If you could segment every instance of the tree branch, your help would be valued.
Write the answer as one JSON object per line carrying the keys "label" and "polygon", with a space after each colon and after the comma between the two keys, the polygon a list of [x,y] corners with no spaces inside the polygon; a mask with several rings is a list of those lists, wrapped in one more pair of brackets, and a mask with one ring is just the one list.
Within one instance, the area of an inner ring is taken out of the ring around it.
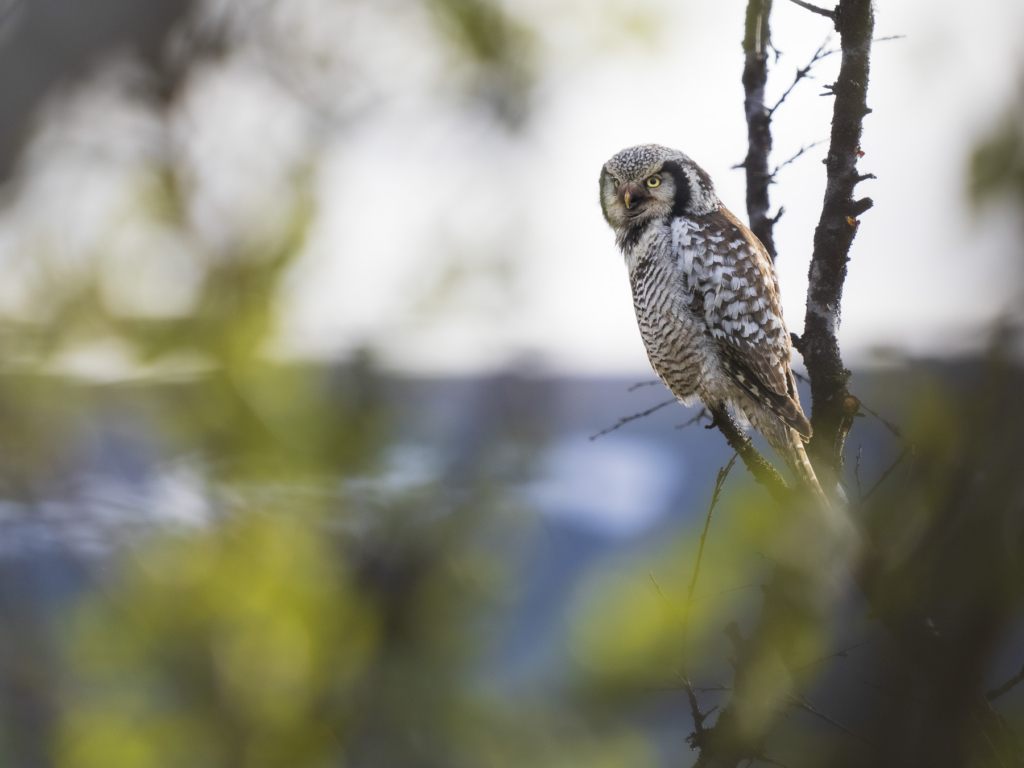
{"label": "tree branch", "polygon": [[676,425],[675,429],[679,430],[684,429],[694,424],[698,424],[703,420],[712,418],[706,407],[702,407],[696,415],[682,424]]}
{"label": "tree branch", "polygon": [[[868,499],[884,482],[903,461],[912,449],[907,446],[898,456],[895,460],[883,473],[867,492],[859,497],[861,504]],[[858,465],[859,463],[859,454],[858,456]]]}
{"label": "tree branch", "polygon": [[835,727],[841,731],[869,746],[876,750],[881,751],[881,747],[862,734],[847,727],[822,712],[812,705],[804,696],[795,693],[788,697],[788,702],[791,706],[805,711],[819,718]]}
{"label": "tree branch", "polygon": [[[772,182],[781,169],[791,164],[810,149],[821,144],[821,140],[810,144],[802,146],[800,150],[788,159],[776,167],[770,174]],[[776,218],[776,221],[781,215],[781,208],[780,213]]]}
{"label": "tree branch", "polygon": [[[857,171],[863,118],[871,112],[866,103],[870,53],[874,20],[871,0],[840,0],[835,16],[835,26],[840,35],[842,58],[839,75],[831,90],[836,97],[829,152],[826,159],[827,179],[823,209],[814,237],[804,331],[800,341],[811,385],[813,437],[807,448],[823,488],[834,487],[841,475],[845,440],[861,405],[848,389],[850,373],[843,364],[837,337],[842,296],[850,249],[858,227],[857,217],[871,207],[871,199],[854,200],[855,186],[867,177]],[[951,653],[923,611],[908,611],[888,599],[894,588],[892,575],[886,571],[886,558],[876,544],[868,543],[853,574],[874,612],[904,650],[937,680],[953,676]],[[1005,728],[981,694],[972,706],[972,717],[996,750]]]}
{"label": "tree branch", "polygon": [[785,481],[773,466],[754,447],[750,439],[739,426],[723,405],[719,405],[716,409],[711,409],[712,421],[705,429],[717,428],[725,437],[729,445],[740,457],[757,482],[765,487],[776,502],[784,503],[790,500],[791,492]]}
{"label": "tree branch", "polygon": [[1024,666],[1019,673],[1002,685],[995,689],[986,693],[986,699],[991,702],[1007,693],[1024,680]]}
{"label": "tree branch", "polygon": [[594,435],[590,436],[589,440],[593,441],[618,429],[626,424],[650,415],[660,409],[677,401],[673,398],[662,402],[642,412],[637,413],[627,417],[623,417],[613,426],[605,429]]}
{"label": "tree branch", "polygon": [[826,489],[835,485],[841,474],[844,444],[856,414],[855,401],[848,389],[850,373],[843,364],[837,337],[842,296],[850,250],[858,225],[856,217],[871,206],[870,198],[855,202],[853,195],[855,187],[863,178],[857,170],[863,119],[870,111],[866,104],[870,53],[874,20],[871,0],[842,0],[833,16],[841,39],[842,60],[839,75],[831,91],[836,95],[829,152],[826,159],[827,179],[823,209],[814,236],[804,331],[801,338],[804,360],[811,382],[813,438],[807,447],[822,486]]}
{"label": "tree branch", "polygon": [[746,173],[746,206],[751,230],[762,243],[773,261],[777,258],[773,235],[774,221],[768,216],[771,175],[768,171],[768,157],[772,147],[772,140],[770,126],[772,112],[765,107],[764,94],[767,77],[767,65],[770,36],[769,18],[773,0],[748,0],[743,46],[745,61],[742,79],[745,95],[744,107],[748,131],[748,152],[742,166]]}
{"label": "tree branch", "polygon": [[689,586],[683,615],[681,644],[683,650],[682,673],[680,677],[688,696],[695,729],[688,741],[693,748],[699,748],[703,745],[704,735],[703,724],[710,712],[702,713],[694,690],[689,678],[688,663],[688,633],[691,613],[694,602],[694,594],[700,570],[706,540],[711,520],[725,482],[739,454],[734,454],[726,466],[719,470],[715,487],[709,507],[701,536],[692,578]]}
{"label": "tree branch", "polygon": [[837,16],[838,9],[830,11],[826,9],[816,6],[802,0],[790,0],[795,4],[812,12],[829,18],[835,20]]}
{"label": "tree branch", "polygon": [[793,82],[771,109],[769,114],[772,115],[778,109],[801,80],[808,76],[814,65],[819,61],[835,51],[825,52],[825,48],[831,41],[831,35],[826,38],[805,67],[798,69]]}

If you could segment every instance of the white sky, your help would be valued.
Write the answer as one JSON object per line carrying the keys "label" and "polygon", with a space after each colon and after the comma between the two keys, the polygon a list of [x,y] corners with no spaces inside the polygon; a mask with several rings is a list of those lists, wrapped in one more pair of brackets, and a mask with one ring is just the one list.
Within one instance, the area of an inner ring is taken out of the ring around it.
{"label": "white sky", "polygon": [[[538,107],[523,137],[510,137],[415,105],[396,108],[338,143],[324,172],[324,216],[309,253],[290,283],[284,349],[302,354],[331,355],[370,343],[392,367],[428,373],[476,371],[524,361],[563,372],[616,373],[649,369],[635,325],[624,267],[597,204],[596,182],[602,162],[626,145],[655,142],[681,148],[709,171],[725,204],[745,219],[743,172],[729,169],[745,155],[740,46],[744,1],[665,3],[662,31],[656,43],[614,45],[608,55],[572,22],[546,28],[546,49],[553,52],[539,88]],[[1008,251],[1017,231],[1013,221],[975,221],[965,204],[964,177],[969,148],[989,129],[1015,91],[1024,62],[1024,2],[981,0],[965,11],[962,2],[878,2],[876,36],[908,35],[875,45],[861,168],[878,176],[859,188],[875,200],[854,242],[840,337],[848,358],[864,360],[874,346],[892,346],[922,353],[979,342],[978,329],[1011,301],[1019,281]],[[787,209],[776,230],[779,274],[789,328],[801,330],[813,228],[820,210],[832,99],[818,96],[839,67],[839,55],[827,58],[776,113],[774,164],[792,155],[804,143],[827,140],[784,171],[771,202]],[[785,55],[770,68],[769,94],[780,94],[826,36],[831,23],[782,0],[776,0],[772,23],[774,43]],[[439,259],[453,256],[459,264],[448,293],[429,298]]]}
{"label": "white sky", "polygon": [[[653,141],[684,150],[710,173],[725,204],[745,219],[743,171],[730,170],[747,152],[741,76],[744,0],[507,0],[524,18],[541,19],[538,81],[531,118],[520,132],[511,132],[457,86],[467,71],[436,38],[421,5],[400,0],[260,0],[273,9],[266,26],[223,58],[195,67],[175,103],[166,112],[136,96],[145,70],[138,61],[116,57],[48,102],[21,163],[18,190],[0,216],[0,313],[27,318],[42,316],[59,301],[52,275],[76,275],[98,261],[101,294],[111,311],[160,317],[192,310],[207,263],[288,229],[302,171],[315,169],[317,218],[305,252],[286,279],[274,355],[337,358],[368,346],[387,368],[421,374],[471,373],[518,365],[565,373],[645,375],[649,368],[635,323],[625,269],[598,207],[597,180],[602,163],[623,147]],[[993,127],[1024,80],[1024,4],[1016,0],[977,0],[969,8],[953,0],[879,0],[876,36],[907,35],[875,45],[861,169],[879,177],[859,187],[876,205],[861,218],[846,286],[841,340],[848,363],[867,363],[878,346],[930,354],[982,343],[984,326],[1020,295],[1021,222],[1009,214],[978,220],[965,205],[965,173],[970,150]],[[836,54],[800,84],[775,116],[773,166],[813,141],[826,140],[780,174],[771,202],[787,209],[776,229],[779,277],[789,329],[801,331],[813,230],[821,207],[832,98],[819,96],[839,68]],[[784,0],[774,0],[773,39],[783,57],[771,65],[768,103],[773,103],[830,32],[831,23]],[[160,171],[170,160],[186,190],[185,228],[159,214]],[[237,0],[238,19],[253,19],[252,0]]]}

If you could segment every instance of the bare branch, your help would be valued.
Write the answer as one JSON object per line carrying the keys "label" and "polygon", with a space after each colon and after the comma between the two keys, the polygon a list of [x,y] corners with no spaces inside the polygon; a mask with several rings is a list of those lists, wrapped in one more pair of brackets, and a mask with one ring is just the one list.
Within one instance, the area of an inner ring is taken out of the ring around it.
{"label": "bare branch", "polygon": [[749,584],[729,589],[707,594],[700,597],[695,598],[693,602],[699,602],[703,600],[728,594],[738,591],[754,588],[761,585],[754,583],[756,584]]}
{"label": "bare branch", "polygon": [[891,433],[907,448],[914,448],[913,444],[905,435],[898,426],[882,417],[875,411],[861,402],[861,408],[866,411],[884,424]]}
{"label": "bare branch", "polygon": [[807,712],[832,725],[841,731],[877,750],[881,750],[881,747],[863,735],[843,725],[837,721],[823,713],[812,705],[806,698],[799,694],[792,694],[787,700],[790,705]]}
{"label": "bare branch", "polygon": [[795,668],[791,671],[797,672],[817,665],[836,658],[848,658],[850,652],[866,644],[861,642],[847,648],[826,656],[821,657],[804,665]]}
{"label": "bare branch", "polygon": [[712,422],[705,429],[718,428],[724,435],[729,445],[740,457],[757,482],[765,487],[774,500],[780,503],[788,501],[790,497],[790,489],[780,474],[754,447],[752,443],[723,405],[711,410]]}
{"label": "bare branch", "polygon": [[618,429],[631,422],[648,416],[660,409],[677,401],[673,398],[665,401],[647,410],[627,417],[623,417],[613,426],[591,436],[588,440],[593,441]]}
{"label": "bare branch", "polygon": [[[687,619],[685,616],[681,622],[683,637],[683,673],[673,669],[674,674],[680,682],[682,689],[686,692],[694,725],[694,731],[685,739],[692,749],[700,749],[704,743],[704,729],[703,725],[706,719],[717,706],[705,714],[701,711],[695,690],[690,681],[687,671],[686,644],[685,638],[686,634]],[[655,577],[653,572],[649,571],[649,577],[659,595],[669,608],[674,611],[674,606],[668,599]],[[706,536],[707,524],[704,531]],[[700,559],[698,555],[698,569]]]}
{"label": "bare branch", "polygon": [[836,19],[836,10],[828,10],[811,4],[802,0],[791,0],[791,2],[812,12],[834,20]]}
{"label": "bare branch", "polygon": [[[905,35],[894,35],[878,38],[873,38],[872,43],[889,41],[893,40],[904,39],[908,36]],[[822,53],[819,59],[824,59],[837,53],[841,53],[841,48],[834,48]],[[821,94],[824,95],[832,95],[831,93],[829,94]]]}
{"label": "bare branch", "polygon": [[706,539],[713,513],[719,500],[723,485],[736,461],[738,454],[734,454],[726,466],[720,469],[701,536],[692,579],[689,586],[682,619],[682,634],[681,643],[683,654],[682,658],[683,674],[677,673],[687,693],[694,722],[695,731],[687,740],[692,748],[699,748],[703,745],[704,737],[703,723],[713,710],[702,714],[688,674],[688,636],[690,619],[694,598],[694,593],[699,575]]}
{"label": "bare branch", "polygon": [[860,470],[862,454],[862,445],[859,445],[856,460],[854,472],[855,477],[858,503],[859,507],[863,502],[863,495],[860,474]]}
{"label": "bare branch", "polygon": [[808,76],[814,65],[819,61],[835,51],[826,52],[825,49],[832,39],[831,33],[824,40],[806,66],[797,70],[793,83],[786,90],[769,112],[769,115],[773,115],[775,111],[779,108],[801,80]]}
{"label": "bare branch", "polygon": [[870,113],[866,103],[874,20],[871,0],[841,0],[842,13],[823,14],[835,19],[841,42],[842,58],[839,74],[832,90],[836,97],[829,150],[826,160],[827,177],[825,199],[814,237],[802,347],[802,352],[811,382],[813,436],[807,450],[824,489],[833,486],[841,475],[845,440],[857,411],[852,405],[860,403],[848,391],[850,373],[844,366],[837,337],[843,287],[846,279],[850,248],[858,228],[856,217],[872,205],[870,199],[854,200],[854,188],[862,179],[857,169],[864,116]]}
{"label": "bare branch", "polygon": [[660,380],[652,380],[646,381],[638,382],[630,386],[627,390],[628,393],[631,393],[635,391],[644,387],[656,385],[662,383]]}
{"label": "bare branch", "polygon": [[694,724],[694,732],[687,737],[686,740],[690,747],[696,749],[700,749],[704,743],[704,722],[715,708],[706,713],[701,712],[694,688],[687,677],[677,673],[683,688],[687,694],[688,699]]}
{"label": "bare branch", "polygon": [[680,430],[688,427],[701,421],[706,418],[711,418],[711,414],[706,408],[702,407],[698,414],[682,424],[676,426],[675,429]]}
{"label": "bare branch", "polygon": [[879,478],[867,492],[861,498],[861,502],[866,501],[903,461],[908,454],[912,453],[912,448],[906,446],[894,462]]}
{"label": "bare branch", "polygon": [[864,686],[892,696],[897,695],[897,692],[889,688],[867,680],[857,676],[857,681]]}
{"label": "bare branch", "polygon": [[1007,693],[1024,680],[1024,666],[1023,666],[1019,673],[1002,685],[995,689],[986,693],[986,699],[991,702]]}
{"label": "bare branch", "polygon": [[739,455],[735,452],[727,465],[719,470],[714,490],[701,536],[693,575],[688,589],[687,600],[685,605],[683,618],[684,626],[684,644],[688,631],[690,614],[694,600],[694,594],[699,574],[707,535],[714,510],[717,506],[724,483],[732,469]]}
{"label": "bare branch", "polygon": [[770,34],[769,19],[773,0],[748,0],[743,45],[745,61],[742,79],[745,94],[744,109],[748,130],[748,151],[742,165],[746,173],[746,206],[750,228],[764,246],[773,262],[777,256],[773,236],[774,221],[767,215],[770,207],[768,187],[772,179],[768,171],[768,158],[772,147],[771,124],[771,111],[765,107],[765,91]]}
{"label": "bare branch", "polygon": [[[781,169],[791,164],[807,151],[823,143],[823,141],[817,141],[808,145],[802,146],[798,152],[775,168],[770,174],[772,182]],[[781,208],[777,218],[781,216]]]}

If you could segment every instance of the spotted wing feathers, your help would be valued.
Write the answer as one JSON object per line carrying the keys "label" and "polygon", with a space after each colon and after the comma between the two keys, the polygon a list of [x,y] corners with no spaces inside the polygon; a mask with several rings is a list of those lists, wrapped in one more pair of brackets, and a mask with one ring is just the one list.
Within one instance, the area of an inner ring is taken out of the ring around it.
{"label": "spotted wing feathers", "polygon": [[791,343],[783,321],[778,286],[773,266],[763,246],[752,233],[722,206],[715,212],[696,218],[677,217],[672,223],[673,247],[692,302],[692,312],[703,319],[705,330],[717,343],[723,365],[736,384],[756,401],[771,409],[804,437],[810,437],[811,428],[799,405],[789,366]]}

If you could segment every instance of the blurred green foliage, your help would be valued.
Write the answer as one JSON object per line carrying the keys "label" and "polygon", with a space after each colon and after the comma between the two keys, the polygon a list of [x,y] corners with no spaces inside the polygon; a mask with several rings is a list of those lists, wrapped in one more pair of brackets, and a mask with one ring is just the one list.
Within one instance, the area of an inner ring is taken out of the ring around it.
{"label": "blurred green foliage", "polygon": [[59,741],[57,764],[76,768],[164,766],[277,765],[318,766],[330,764],[360,707],[358,690],[366,675],[381,631],[376,616],[324,538],[309,526],[278,515],[247,516],[221,525],[206,534],[154,540],[134,551],[112,594],[93,596],[81,607],[71,635],[72,662],[82,681],[66,714]]}
{"label": "blurred green foliage", "polygon": [[1016,195],[1018,203],[1024,199],[1024,86],[1015,103],[1010,105],[989,137],[976,147],[970,158],[969,187],[972,198],[979,203],[992,200],[997,195],[1009,193]]}
{"label": "blurred green foliage", "polygon": [[535,51],[534,33],[527,25],[511,16],[501,3],[490,0],[427,0],[427,4],[449,39],[475,65],[476,73],[473,89],[476,95],[492,105],[496,113],[510,125],[517,128],[528,115],[529,92],[535,77],[534,67]]}
{"label": "blurred green foliage", "polygon": [[[549,699],[509,702],[480,682],[488,615],[508,591],[503,557],[514,493],[487,457],[509,452],[482,448],[473,472],[450,489],[439,476],[408,483],[388,477],[399,431],[370,351],[340,366],[278,360],[270,353],[279,325],[279,295],[317,220],[317,150],[315,144],[288,166],[272,218],[219,240],[205,237],[195,218],[198,181],[180,151],[157,152],[124,169],[100,166],[99,185],[124,181],[128,200],[106,219],[112,230],[79,244],[51,220],[26,238],[14,311],[0,296],[0,484],[12,525],[44,518],[56,499],[70,506],[76,519],[54,521],[54,535],[88,580],[54,633],[0,598],[0,643],[6,667],[46,670],[18,691],[19,716],[0,724],[0,763],[68,768],[157,768],[163,766],[523,766],[655,766],[658,758],[643,732],[622,723],[597,731],[563,702]],[[492,0],[429,0],[429,15],[472,81],[471,94],[512,125],[526,118],[533,75],[533,31]],[[91,505],[82,485],[110,470],[90,467],[110,431],[126,435],[129,454],[118,457],[150,482],[184,465],[187,483],[168,503],[192,510],[148,508],[153,496],[133,498],[109,521]],[[184,41],[170,73],[156,73],[168,94],[245,42],[226,5],[213,30]],[[171,262],[163,289],[184,296],[171,312],[149,310],[144,288],[158,256]],[[133,97],[171,145],[171,108],[151,83]],[[75,361],[97,356],[105,362],[96,381],[80,375]],[[153,236],[125,249],[125,232]],[[71,528],[92,543],[83,554]],[[167,242],[175,247],[158,255],[147,248]],[[78,162],[73,140],[60,150]],[[14,676],[0,670],[0,683],[13,686]]]}
{"label": "blurred green foliage", "polygon": [[[29,669],[16,706],[40,712],[38,740],[60,768],[156,768],[166,766],[351,766],[639,768],[680,762],[690,724],[679,678],[690,676],[705,703],[725,704],[737,663],[779,574],[794,569],[811,536],[736,470],[714,515],[692,603],[688,598],[701,532],[696,524],[640,556],[601,563],[579,589],[567,645],[576,662],[567,691],[507,696],[480,679],[492,611],[510,591],[507,559],[518,493],[493,456],[528,454],[537,444],[513,423],[508,446],[477,446],[475,472],[455,483],[439,476],[407,486],[387,478],[399,431],[371,351],[341,367],[280,361],[268,353],[277,331],[279,295],[316,221],[316,152],[310,150],[290,169],[288,193],[274,202],[283,224],[263,239],[240,236],[218,250],[198,236],[189,215],[195,192],[171,151],[135,174],[129,217],[186,241],[196,290],[184,310],[163,317],[125,311],[111,296],[134,296],[149,255],[143,248],[115,260],[106,245],[76,261],[60,250],[60,226],[25,257],[33,273],[20,300],[32,313],[0,312],[0,487],[6,512],[42,522],[53,500],[82,502],[77,486],[97,431],[113,422],[130,432],[150,474],[182,462],[190,466],[202,513],[184,522],[161,519],[143,505],[128,510],[111,532],[80,503],[80,527],[94,526],[101,554],[81,555],[89,586],[59,625],[53,659],[25,626],[0,621],[5,683]],[[1024,601],[1024,533],[1020,508],[1024,425],[1019,393],[1024,388],[1009,329],[997,339],[985,367],[971,366],[961,380],[933,370],[893,373],[885,406],[899,416],[914,458],[858,508],[884,568],[884,604],[893,615],[932,615],[963,678],[938,680],[921,673],[883,641],[859,671],[886,686],[867,702],[823,662],[841,641],[874,627],[862,605],[846,616],[788,615],[767,631],[753,690],[779,688],[781,662],[770,653],[784,637],[787,693],[829,696],[845,718],[897,755],[925,756],[925,764],[984,764],[987,754],[970,727],[967,701],[990,675]],[[512,126],[526,119],[537,63],[538,31],[494,0],[426,0],[429,14],[472,80],[471,92]],[[877,751],[827,724],[793,717],[774,729],[768,754],[789,765],[878,765]],[[973,189],[978,199],[1014,188],[1024,197],[1024,107],[1018,105],[973,159]],[[119,380],[101,384],[68,374],[68,357],[104,344],[122,356]],[[34,766],[13,724],[3,724],[0,763]],[[651,725],[652,710],[671,713],[670,726]],[[1007,707],[1006,720],[1022,725],[1020,703]],[[668,737],[668,760],[652,733]]]}

